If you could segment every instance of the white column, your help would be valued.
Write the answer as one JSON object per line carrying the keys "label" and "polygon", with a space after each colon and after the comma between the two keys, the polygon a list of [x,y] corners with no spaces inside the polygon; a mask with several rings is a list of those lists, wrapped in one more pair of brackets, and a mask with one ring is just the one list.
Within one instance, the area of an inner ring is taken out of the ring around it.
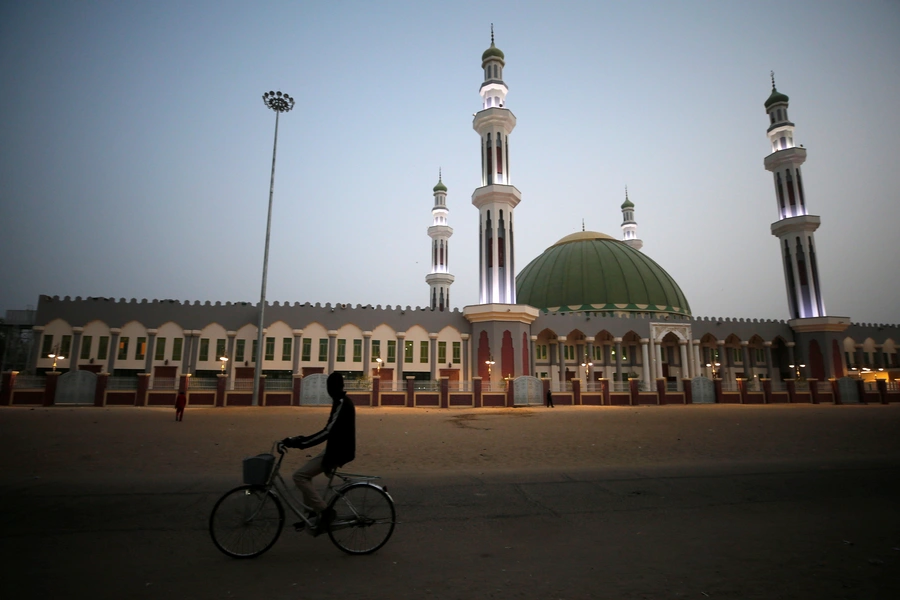
{"label": "white column", "polygon": [[663,373],[662,348],[661,343],[656,343],[656,379],[663,378]]}
{"label": "white column", "polygon": [[679,339],[679,343],[681,362],[681,378],[689,378],[689,370],[687,350],[687,345],[688,341]]}
{"label": "white column", "polygon": [[649,339],[647,338],[640,339],[642,355],[642,369],[643,373],[642,376],[646,386],[650,387],[650,364],[648,348]]}
{"label": "white column", "polygon": [[702,370],[700,352],[700,340],[694,339],[692,342],[693,368],[691,377],[693,378],[697,377],[701,375],[703,371]]}

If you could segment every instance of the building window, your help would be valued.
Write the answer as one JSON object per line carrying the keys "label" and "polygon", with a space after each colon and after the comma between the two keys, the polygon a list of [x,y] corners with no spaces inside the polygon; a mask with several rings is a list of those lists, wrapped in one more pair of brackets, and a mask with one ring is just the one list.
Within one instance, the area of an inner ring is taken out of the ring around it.
{"label": "building window", "polygon": [[362,362],[362,339],[353,339],[353,362]]}
{"label": "building window", "polygon": [[81,353],[80,359],[90,359],[90,354],[92,342],[92,336],[84,336],[82,340]]}
{"label": "building window", "polygon": [[420,363],[429,363],[429,341],[420,341]]}
{"label": "building window", "polygon": [[452,351],[452,360],[454,364],[459,364],[461,361],[461,342],[453,342]]}
{"label": "building window", "polygon": [[53,351],[53,335],[43,335],[41,355],[44,357],[48,357]]}
{"label": "building window", "polygon": [[146,337],[138,337],[137,342],[135,348],[135,360],[144,360],[146,353]]}
{"label": "building window", "polygon": [[239,362],[244,361],[245,349],[245,341],[247,340],[241,339],[236,340],[235,353],[235,360]]}
{"label": "building window", "polygon": [[251,347],[251,362],[257,363],[258,351],[258,339],[253,339]]}
{"label": "building window", "polygon": [[763,363],[765,363],[766,359],[765,358],[765,351],[766,350],[757,348],[756,351],[756,361],[758,364]]}
{"label": "building window", "polygon": [[346,339],[337,339],[337,353],[336,360],[339,362],[345,362],[346,346]]}
{"label": "building window", "polygon": [[182,359],[183,343],[183,338],[173,338],[172,359],[174,361],[178,361]]}
{"label": "building window", "polygon": [[387,362],[392,363],[396,362],[396,340],[387,340]]}
{"label": "building window", "polygon": [[292,338],[283,338],[282,351],[282,361],[290,361],[292,357]]}
{"label": "building window", "polygon": [[302,340],[302,349],[301,360],[308,362],[311,360],[311,338],[306,338]]}
{"label": "building window", "polygon": [[216,339],[216,354],[214,358],[219,361],[221,358],[226,356],[226,339]]}
{"label": "building window", "polygon": [[200,340],[199,353],[198,359],[201,363],[209,360],[209,338],[203,338]]}
{"label": "building window", "polygon": [[404,362],[410,365],[413,361],[414,345],[412,341],[405,341],[404,348]]}
{"label": "building window", "polygon": [[127,359],[129,339],[128,337],[121,337],[119,341],[118,352],[117,360],[123,360]]}
{"label": "building window", "polygon": [[264,360],[269,361],[273,361],[275,354],[275,337],[266,337],[265,342],[265,351]]}
{"label": "building window", "polygon": [[98,354],[97,358],[100,360],[106,360],[108,356],[109,336],[100,336],[98,343]]}
{"label": "building window", "polygon": [[732,360],[734,364],[743,364],[742,354],[739,348],[732,348]]}
{"label": "building window", "polygon": [[380,340],[372,340],[372,362],[376,362],[374,360],[381,357],[380,350]]}
{"label": "building window", "polygon": [[438,360],[439,364],[443,365],[443,363],[447,362],[447,346],[446,342],[438,342]]}
{"label": "building window", "polygon": [[564,354],[565,360],[575,360],[575,347],[572,345],[564,345]]}
{"label": "building window", "polygon": [[323,362],[327,361],[328,349],[328,338],[320,338],[319,342],[318,361]]}
{"label": "building window", "polygon": [[71,348],[72,336],[70,335],[64,335],[63,334],[59,351],[60,355],[66,358],[70,358],[70,352]]}
{"label": "building window", "polygon": [[156,341],[155,349],[155,353],[154,360],[164,360],[165,356],[166,338],[158,338]]}

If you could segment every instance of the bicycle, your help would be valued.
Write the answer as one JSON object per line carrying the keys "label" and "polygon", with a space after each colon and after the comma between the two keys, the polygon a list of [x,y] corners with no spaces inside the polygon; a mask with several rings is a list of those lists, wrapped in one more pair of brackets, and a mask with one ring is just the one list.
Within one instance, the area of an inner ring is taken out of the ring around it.
{"label": "bicycle", "polygon": [[[228,556],[236,558],[254,558],[269,550],[279,538],[284,525],[285,513],[281,498],[300,521],[296,523],[314,536],[324,533],[321,528],[314,527],[308,515],[313,512],[291,490],[279,472],[287,449],[277,441],[273,446],[281,456],[276,460],[272,452],[243,459],[244,484],[225,493],[215,504],[209,519],[209,532],[216,547]],[[397,520],[394,503],[385,486],[372,483],[381,477],[334,471],[329,476],[324,499],[328,507],[335,510],[335,518],[323,526],[332,542],[341,550],[352,555],[371,554],[383,546],[392,535]],[[341,482],[335,484],[335,477]]]}

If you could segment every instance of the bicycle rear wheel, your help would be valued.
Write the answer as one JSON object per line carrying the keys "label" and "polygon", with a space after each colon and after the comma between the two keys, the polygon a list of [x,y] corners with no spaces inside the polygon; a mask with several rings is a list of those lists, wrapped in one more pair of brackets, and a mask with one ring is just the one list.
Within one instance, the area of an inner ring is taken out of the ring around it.
{"label": "bicycle rear wheel", "polygon": [[395,524],[395,511],[392,499],[381,487],[368,483],[354,483],[339,489],[331,505],[337,514],[329,526],[328,533],[331,540],[338,548],[349,554],[368,554],[376,551],[386,543],[392,534]]}
{"label": "bicycle rear wheel", "polygon": [[212,511],[209,522],[209,531],[215,546],[227,555],[236,558],[253,558],[267,551],[277,540],[282,530],[284,519],[284,510],[279,500],[274,494],[263,487],[245,485],[231,490],[219,499]]}

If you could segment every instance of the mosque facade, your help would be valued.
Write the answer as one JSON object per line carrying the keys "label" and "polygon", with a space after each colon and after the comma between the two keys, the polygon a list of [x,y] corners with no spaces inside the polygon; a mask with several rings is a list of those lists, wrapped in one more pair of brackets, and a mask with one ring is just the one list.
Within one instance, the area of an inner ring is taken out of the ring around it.
{"label": "mosque facade", "polygon": [[262,349],[257,347],[259,306],[251,303],[40,297],[35,318],[35,340],[24,373],[4,373],[4,403],[15,403],[15,377],[84,372],[104,378],[104,384],[136,377],[145,394],[215,380],[216,404],[243,403],[258,359],[266,378],[265,393],[282,392],[277,403],[302,404],[304,385],[313,386],[317,375],[339,370],[371,404],[390,404],[390,394],[408,394],[397,402],[419,406],[413,395],[420,389],[431,405],[437,389],[441,405],[489,405],[481,393],[501,392],[513,397],[514,384],[538,384],[576,403],[629,403],[699,398],[692,383],[700,379],[715,382],[718,401],[733,393],[745,400],[755,393],[766,401],[798,391],[797,381],[814,381],[812,388],[800,386],[811,397],[832,389],[836,400],[839,380],[856,378],[864,398],[864,382],[895,393],[900,372],[896,342],[900,331],[896,325],[860,324],[827,313],[818,273],[814,235],[822,220],[808,212],[801,171],[807,151],[794,143],[794,123],[788,119],[788,97],[774,88],[765,103],[771,152],[763,164],[772,175],[779,218],[770,228],[781,248],[789,321],[694,317],[685,294],[671,276],[645,252],[637,233],[636,207],[625,191],[621,240],[599,232],[584,231],[563,237],[518,272],[515,260],[515,212],[523,197],[510,178],[510,146],[516,118],[506,103],[505,56],[494,43],[482,54],[481,110],[474,115],[473,126],[481,141],[481,185],[470,196],[478,215],[478,303],[451,310],[450,228],[447,187],[440,177],[433,190],[430,272],[425,276],[429,297],[425,307],[267,303]]}

